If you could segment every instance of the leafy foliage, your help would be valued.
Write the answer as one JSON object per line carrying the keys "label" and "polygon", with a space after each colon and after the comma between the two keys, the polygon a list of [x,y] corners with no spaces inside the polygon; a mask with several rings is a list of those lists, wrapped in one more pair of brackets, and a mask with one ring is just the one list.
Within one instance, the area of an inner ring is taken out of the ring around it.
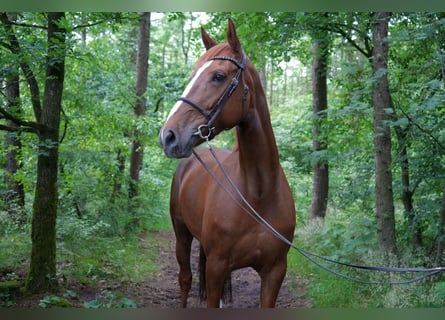
{"label": "leafy foliage", "polygon": [[126,297],[122,292],[118,291],[114,292],[108,291],[104,291],[98,295],[96,299],[84,303],[83,307],[88,309],[105,308],[136,308],[136,303],[132,300]]}
{"label": "leafy foliage", "polygon": [[[177,162],[164,157],[158,145],[157,134],[169,110],[186,85],[193,63],[202,52],[199,31],[201,23],[219,41],[223,41],[228,15],[232,16],[244,48],[263,77],[281,161],[293,191],[297,212],[297,243],[312,251],[335,258],[369,264],[386,264],[377,253],[374,200],[373,121],[371,102],[372,75],[367,54],[372,13],[330,13],[326,16],[314,13],[253,13],[173,13],[152,15],[146,118],[136,119],[133,115],[134,56],[137,15],[132,13],[68,13],[62,23],[69,32],[61,130],[57,241],[58,276],[68,282],[74,278],[91,284],[103,279],[137,281],[154,272],[155,240],[136,237],[142,231],[170,227],[168,215],[169,183]],[[390,123],[393,136],[393,172],[398,246],[402,249],[399,263],[403,265],[432,265],[439,236],[439,213],[445,182],[445,46],[445,16],[440,13],[397,13],[392,16],[389,42],[390,54],[388,73],[394,105]],[[361,287],[313,268],[292,252],[289,258],[290,271],[309,278],[308,294],[315,298],[315,306],[380,307],[443,306],[445,294],[442,277],[404,288]],[[26,196],[24,225],[7,211],[8,203],[2,198],[0,216],[0,270],[23,267],[29,263],[31,215],[39,143],[34,135],[24,132],[16,132],[22,144],[18,158],[20,168],[14,179],[23,184]],[[311,37],[316,36],[319,25],[328,25],[332,47],[328,75],[329,106],[323,130],[330,149],[322,152],[312,151],[312,129],[310,64],[311,60]],[[0,61],[18,62],[21,58],[29,63],[39,81],[44,80],[46,42],[44,26],[46,17],[44,13],[19,13],[14,29],[24,52],[20,59],[4,47],[8,35],[0,28]],[[311,166],[319,159],[328,160],[330,168],[328,214],[324,225],[307,225],[307,217],[311,199]],[[127,175],[130,151],[129,133],[136,127],[144,132],[145,156],[140,179],[140,196],[130,202],[128,195],[130,181]],[[401,160],[409,163],[414,220],[421,230],[423,241],[421,248],[412,251],[412,226],[402,204]],[[104,292],[84,307],[133,307],[132,302],[117,292]],[[34,114],[25,77],[21,75],[21,117],[32,122]],[[7,194],[5,163],[0,160],[0,194]],[[214,142],[229,149],[233,143],[233,135],[229,132]],[[58,296],[49,296],[42,299],[42,307],[57,304]],[[4,85],[1,81],[0,107],[5,105]],[[139,220],[141,227],[133,228],[131,210]],[[8,65],[1,65],[0,76],[8,73]],[[404,131],[404,139],[398,140],[395,129]],[[400,153],[400,146],[407,146],[406,156]],[[140,263],[140,255],[149,257]]]}

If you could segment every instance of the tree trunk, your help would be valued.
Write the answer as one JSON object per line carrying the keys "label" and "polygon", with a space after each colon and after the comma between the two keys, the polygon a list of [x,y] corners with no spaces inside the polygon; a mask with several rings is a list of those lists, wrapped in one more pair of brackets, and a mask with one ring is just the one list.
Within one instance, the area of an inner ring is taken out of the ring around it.
{"label": "tree trunk", "polygon": [[441,265],[443,256],[445,239],[444,240],[445,234],[445,187],[444,185],[442,196],[441,206],[440,213],[438,232],[438,237],[437,252],[435,260],[437,266]]}
{"label": "tree trunk", "polygon": [[[134,115],[139,119],[145,116],[146,99],[144,96],[147,86],[148,60],[150,36],[150,12],[141,13],[138,36],[138,45],[136,67],[136,98],[134,106]],[[140,129],[135,128],[133,132],[133,137],[130,162],[130,189],[129,194],[130,198],[136,197],[139,193],[138,187],[140,170],[142,166],[144,146],[142,141],[143,133]]]}
{"label": "tree trunk", "polygon": [[391,146],[391,134],[390,129],[386,122],[391,121],[391,116],[387,110],[391,108],[392,104],[387,76],[388,43],[387,38],[390,13],[376,13],[376,20],[373,27],[373,55],[371,59],[374,80],[373,91],[374,125],[374,146],[376,202],[377,234],[379,246],[382,251],[390,253],[397,253],[396,243],[395,224],[391,167],[392,165]]}
{"label": "tree trunk", "polygon": [[[25,204],[25,196],[23,184],[16,180],[15,176],[20,167],[18,159],[21,149],[21,142],[16,132],[6,134],[6,148],[8,152],[6,155],[6,167],[5,182],[8,188],[7,194],[5,200],[8,210],[20,224],[24,223],[26,218],[22,209]],[[8,111],[16,115],[21,112],[20,101],[19,70],[18,65],[12,64],[11,65],[6,76],[6,106]],[[18,130],[18,125],[11,121],[6,124],[12,128],[16,127]]]}
{"label": "tree trunk", "polygon": [[46,129],[39,132],[39,147],[36,188],[33,208],[32,231],[32,247],[30,267],[26,282],[26,291],[32,293],[57,290],[56,267],[56,226],[58,195],[57,183],[58,175],[58,149],[60,114],[63,89],[65,57],[65,41],[66,31],[59,26],[60,20],[64,18],[64,13],[48,13],[47,43],[48,47],[46,63],[46,76],[42,110],[40,123]]}
{"label": "tree trunk", "polygon": [[[401,198],[408,221],[412,234],[412,243],[414,248],[422,248],[422,232],[419,225],[415,220],[415,215],[413,203],[414,188],[411,185],[410,178],[409,161],[407,149],[407,143],[408,129],[395,126],[395,130],[399,146],[398,149],[399,156],[398,154],[401,170],[402,193]],[[394,112],[395,115],[395,109]]]}
{"label": "tree trunk", "polygon": [[272,106],[274,102],[273,100],[274,98],[274,91],[273,93],[274,88],[273,77],[274,67],[273,63],[270,64],[269,81],[269,95],[268,99],[269,103],[269,106]]}
{"label": "tree trunk", "polygon": [[[327,97],[327,78],[328,48],[327,31],[323,34],[320,33],[315,38],[313,49],[314,54],[313,59],[312,77],[313,109],[313,148],[314,152],[319,153],[327,150],[327,137],[323,133],[322,127],[327,115],[326,112],[328,106]],[[311,205],[309,215],[309,219],[324,218],[326,214],[328,197],[329,183],[329,167],[327,159],[323,156],[321,158],[317,156],[317,160],[313,166],[313,192]]]}
{"label": "tree trunk", "polygon": [[114,203],[117,197],[120,195],[122,187],[122,182],[124,174],[125,168],[125,157],[122,153],[122,149],[118,147],[117,152],[116,160],[117,162],[117,170],[113,178],[113,187],[112,194],[110,198],[111,203]]}

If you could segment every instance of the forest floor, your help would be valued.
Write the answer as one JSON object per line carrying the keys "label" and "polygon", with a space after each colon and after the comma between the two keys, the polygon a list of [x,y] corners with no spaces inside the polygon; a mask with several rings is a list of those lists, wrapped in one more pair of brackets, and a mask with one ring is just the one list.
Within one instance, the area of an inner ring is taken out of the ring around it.
{"label": "forest floor", "polygon": [[[159,232],[152,232],[148,235],[157,239],[158,253],[154,262],[159,265],[159,272],[143,281],[136,283],[110,283],[103,281],[93,285],[89,285],[73,282],[64,286],[66,290],[77,293],[72,297],[66,297],[72,307],[82,307],[85,302],[96,301],[102,307],[116,306],[122,298],[130,299],[139,308],[178,308],[180,304],[179,284],[177,279],[178,267],[175,255],[175,243],[173,231],[161,231]],[[259,308],[260,280],[256,272],[250,268],[245,269],[237,270],[232,273],[232,302],[223,306],[229,308]],[[276,308],[306,308],[311,307],[312,303],[310,298],[305,297],[305,281],[294,275],[287,275],[281,288],[276,304]],[[193,308],[206,307],[205,302],[200,301],[198,291],[198,275],[197,270],[198,266],[199,246],[198,242],[194,240],[192,250],[192,263],[193,281],[188,300],[188,307]],[[12,297],[13,307],[19,307],[38,308],[41,301],[46,295],[25,297],[17,295]],[[107,293],[119,292],[119,295],[103,296]],[[129,305],[120,303],[124,307]],[[48,302],[47,307],[52,306]],[[52,304],[58,305],[57,301]]]}

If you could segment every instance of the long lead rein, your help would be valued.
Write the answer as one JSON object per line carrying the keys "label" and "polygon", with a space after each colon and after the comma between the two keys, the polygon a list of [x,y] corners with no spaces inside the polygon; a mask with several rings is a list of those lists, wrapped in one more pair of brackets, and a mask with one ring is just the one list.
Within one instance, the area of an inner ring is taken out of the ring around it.
{"label": "long lead rein", "polygon": [[[210,152],[215,160],[223,175],[230,185],[235,193],[239,196],[241,202],[235,197],[214,173],[210,169],[204,162],[198,154],[193,149],[193,153],[197,160],[223,190],[232,200],[239,207],[247,213],[276,237],[297,251],[310,261],[322,269],[340,277],[356,282],[366,284],[384,284],[388,285],[407,284],[419,281],[428,277],[433,276],[445,271],[445,267],[425,268],[405,268],[389,267],[367,266],[345,263],[318,255],[304,250],[294,244],[282,235],[259,214],[252,206],[242,194],[236,185],[230,177],[217,157],[208,139],[207,140],[208,148]],[[384,282],[385,281],[367,281],[351,277],[336,271],[318,262],[313,257],[314,257],[328,262],[353,268],[365,270],[388,272],[396,272],[400,273],[405,272],[421,272],[426,274],[409,280]]]}

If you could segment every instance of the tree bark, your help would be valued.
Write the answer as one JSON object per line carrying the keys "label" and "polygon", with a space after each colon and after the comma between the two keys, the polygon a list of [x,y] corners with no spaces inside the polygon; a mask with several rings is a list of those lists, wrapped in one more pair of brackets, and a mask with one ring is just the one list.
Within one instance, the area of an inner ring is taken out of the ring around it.
{"label": "tree bark", "polygon": [[122,182],[125,170],[125,157],[126,156],[122,155],[122,151],[121,148],[118,148],[117,151],[116,161],[117,163],[117,170],[113,178],[113,190],[110,199],[111,203],[115,203],[116,198],[118,197],[121,192],[122,186]]}
{"label": "tree bark", "polygon": [[53,291],[57,290],[56,267],[56,226],[58,195],[57,181],[58,177],[58,153],[60,116],[64,77],[65,55],[65,44],[66,30],[58,26],[64,17],[64,13],[48,13],[48,20],[47,41],[48,45],[46,63],[46,75],[41,117],[40,122],[46,129],[39,131],[39,149],[37,169],[37,177],[35,195],[33,206],[32,231],[31,230],[32,246],[30,267],[26,282],[26,291],[30,293]]}
{"label": "tree bark", "polygon": [[390,13],[381,12],[376,13],[372,36],[373,46],[372,67],[374,80],[373,91],[374,127],[374,145],[376,202],[377,234],[379,246],[382,251],[389,253],[397,253],[396,241],[394,209],[392,179],[391,133],[387,122],[391,120],[391,116],[388,110],[392,105],[387,76],[388,42],[387,39]]}
{"label": "tree bark", "polygon": [[[323,33],[319,32],[314,40],[313,50],[314,56],[312,71],[313,115],[313,150],[318,153],[326,151],[328,147],[326,135],[323,135],[323,124],[327,116],[326,111],[328,106],[327,97],[327,68],[329,47],[328,49],[327,30]],[[326,214],[328,198],[329,184],[329,165],[327,160],[324,156],[319,159],[317,155],[317,160],[313,166],[313,192],[311,205],[309,215],[309,220],[317,218],[324,218]]]}
{"label": "tree bark", "polygon": [[14,33],[12,25],[9,19],[7,14],[3,12],[0,15],[0,19],[8,35],[9,44],[9,48],[11,52],[20,57],[20,68],[21,68],[29,86],[31,101],[37,122],[40,122],[41,108],[40,93],[37,80],[30,66],[26,61],[26,59],[20,56],[23,54],[18,40]]}
{"label": "tree bark", "polygon": [[[407,148],[408,129],[397,126],[393,129],[395,130],[399,146],[398,149],[399,156],[399,161],[401,169],[401,173],[402,191],[401,198],[404,208],[412,234],[412,243],[414,248],[421,248],[423,240],[421,228],[415,219],[414,205],[413,204],[414,189],[410,181],[410,169]],[[395,109],[393,109],[394,113],[395,115]]]}
{"label": "tree bark", "polygon": [[435,259],[436,265],[441,265],[444,250],[445,238],[444,240],[445,234],[445,187],[444,185],[442,196],[441,206],[440,213],[438,231],[437,253]]}
{"label": "tree bark", "polygon": [[[146,99],[144,96],[147,86],[148,60],[150,36],[150,12],[141,13],[138,36],[138,45],[136,67],[136,98],[134,106],[134,113],[137,119],[139,119],[145,116]],[[140,129],[135,128],[133,132],[133,138],[131,150],[130,165],[130,198],[136,197],[139,193],[138,187],[140,170],[142,166],[143,158],[144,145],[142,140],[143,134]]]}
{"label": "tree bark", "polygon": [[[18,159],[22,145],[17,133],[18,132],[6,133],[6,148],[8,152],[6,155],[6,167],[5,182],[8,187],[7,195],[5,199],[8,210],[16,219],[20,224],[24,223],[26,218],[22,209],[25,204],[25,196],[23,184],[16,180],[15,176],[20,167]],[[20,100],[19,70],[17,65],[12,62],[6,76],[6,109],[11,113],[16,115],[21,113]],[[8,121],[7,126],[18,129],[18,125],[11,121]]]}

